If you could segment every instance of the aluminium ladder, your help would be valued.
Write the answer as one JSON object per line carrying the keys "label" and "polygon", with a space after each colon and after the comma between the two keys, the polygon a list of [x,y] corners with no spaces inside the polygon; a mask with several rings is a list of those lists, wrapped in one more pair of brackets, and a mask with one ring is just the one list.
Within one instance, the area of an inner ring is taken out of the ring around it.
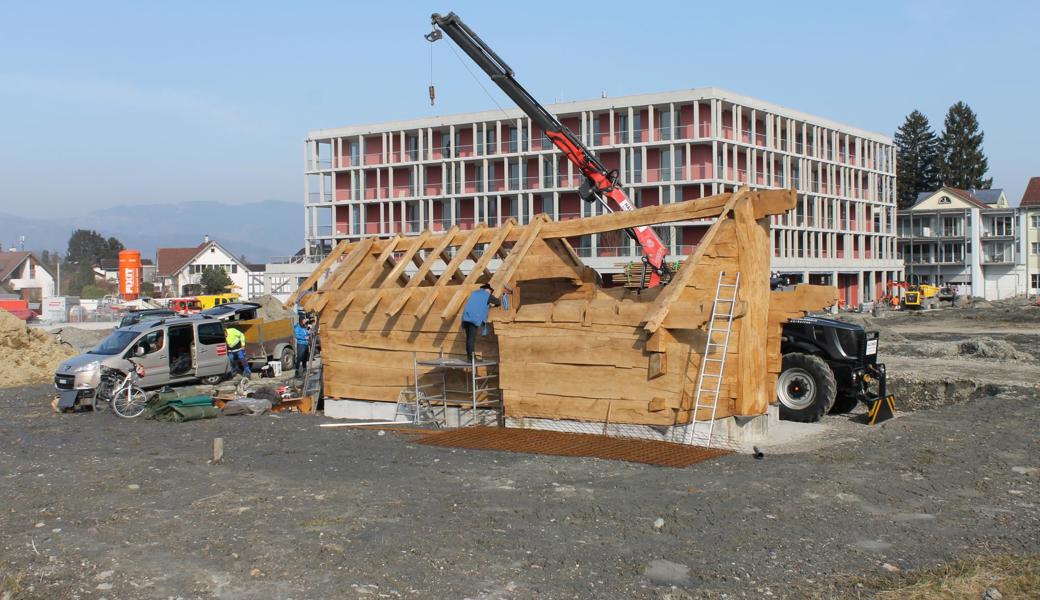
{"label": "aluminium ladder", "polygon": [[711,409],[711,416],[707,423],[708,428],[705,446],[710,448],[725,367],[735,309],[739,290],[740,271],[734,275],[731,283],[726,283],[726,273],[720,271],[710,318],[707,338],[696,385],[690,424],[686,427],[684,444],[693,444],[696,438],[698,425],[697,416],[701,409]]}

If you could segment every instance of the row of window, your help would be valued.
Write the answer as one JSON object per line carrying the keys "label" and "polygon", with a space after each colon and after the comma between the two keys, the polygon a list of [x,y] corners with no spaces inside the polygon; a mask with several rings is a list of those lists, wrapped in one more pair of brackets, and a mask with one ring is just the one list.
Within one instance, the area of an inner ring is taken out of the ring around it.
{"label": "row of window", "polygon": [[234,274],[238,272],[238,264],[222,264],[212,265],[192,264],[190,270],[191,274],[201,274],[205,269],[212,268],[217,268],[222,269],[225,273]]}

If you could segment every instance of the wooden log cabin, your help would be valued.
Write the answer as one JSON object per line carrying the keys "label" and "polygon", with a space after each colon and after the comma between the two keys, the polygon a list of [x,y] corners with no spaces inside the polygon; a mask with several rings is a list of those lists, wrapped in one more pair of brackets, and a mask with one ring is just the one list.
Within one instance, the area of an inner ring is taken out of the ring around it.
{"label": "wooden log cabin", "polygon": [[[302,296],[302,307],[320,314],[326,397],[394,403],[400,391],[413,385],[413,352],[423,359],[442,353],[465,357],[460,310],[471,292],[486,282],[497,296],[513,288],[508,309],[492,309],[490,332],[478,342],[477,354],[498,361],[505,417],[661,426],[689,423],[718,283],[740,275],[716,417],[761,415],[776,401],[774,387],[780,368],[780,330],[787,319],[833,305],[837,299],[834,287],[799,285],[792,291],[770,292],[769,217],[794,208],[796,195],[790,190],[752,191],[745,189],[708,198],[556,223],[541,214],[524,227],[510,221],[495,229],[480,225],[466,232],[453,228],[444,233],[340,243],[299,288],[306,291],[329,273],[316,292]],[[583,264],[567,240],[588,234],[715,217],[699,244],[664,287],[640,291],[599,285],[597,274]],[[700,410],[697,420],[710,419],[711,411]]]}

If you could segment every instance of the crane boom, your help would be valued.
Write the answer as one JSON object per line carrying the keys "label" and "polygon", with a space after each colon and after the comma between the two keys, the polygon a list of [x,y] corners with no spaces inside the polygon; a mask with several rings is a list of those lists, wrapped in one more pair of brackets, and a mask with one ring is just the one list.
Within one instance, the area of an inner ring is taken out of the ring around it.
{"label": "crane boom", "polygon": [[[452,11],[446,16],[434,13],[432,17],[433,31],[425,37],[433,43],[446,34],[479,66],[484,70],[498,87],[503,90],[534,123],[543,130],[550,141],[581,171],[585,178],[578,193],[585,201],[598,202],[609,212],[634,210],[635,207],[622,190],[616,170],[608,170],[602,163],[576,136],[542,105],[515,79],[513,70],[475,33]],[[625,230],[641,245],[644,264],[651,270],[645,282],[647,287],[660,286],[661,276],[669,273],[665,260],[667,250],[659,236],[647,225]]]}

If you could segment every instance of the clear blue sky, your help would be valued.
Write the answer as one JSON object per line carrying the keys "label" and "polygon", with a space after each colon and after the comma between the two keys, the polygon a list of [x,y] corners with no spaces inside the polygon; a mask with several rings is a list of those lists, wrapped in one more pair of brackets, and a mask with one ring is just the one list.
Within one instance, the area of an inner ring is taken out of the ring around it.
{"label": "clear blue sky", "polygon": [[0,210],[32,217],[120,204],[208,200],[235,202],[274,199],[302,202],[302,141],[312,129],[491,108],[493,104],[443,41],[435,47],[434,74],[439,103],[431,110],[426,94],[430,71],[429,46],[421,36],[429,30],[429,13],[456,11],[512,65],[521,81],[544,102],[709,86],[717,86],[890,135],[912,109],[922,109],[938,131],[948,106],[964,99],[980,115],[992,177],[1017,202],[1029,176],[1039,175],[1037,102],[1040,97],[1040,2],[927,0],[856,2],[448,2],[99,2],[2,2],[0,15]]}

